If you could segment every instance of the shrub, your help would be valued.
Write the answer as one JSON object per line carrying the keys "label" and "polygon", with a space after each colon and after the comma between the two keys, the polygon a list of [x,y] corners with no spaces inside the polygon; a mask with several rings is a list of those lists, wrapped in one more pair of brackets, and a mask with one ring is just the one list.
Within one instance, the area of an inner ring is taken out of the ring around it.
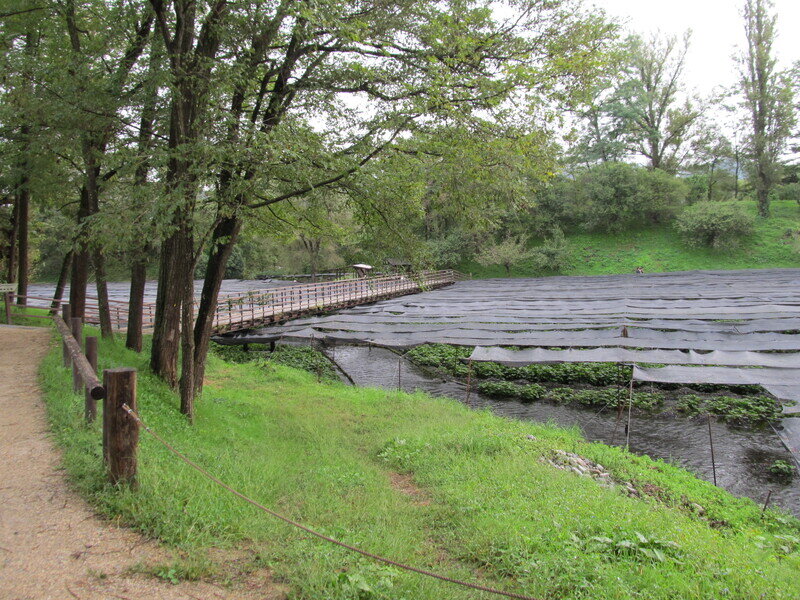
{"label": "shrub", "polygon": [[475,256],[475,260],[480,264],[485,266],[498,265],[502,265],[506,271],[506,275],[510,275],[510,270],[512,266],[521,262],[529,258],[531,253],[527,250],[527,241],[521,237],[508,237],[501,241],[484,246],[480,252]]}
{"label": "shrub", "polygon": [[794,475],[795,467],[787,461],[781,460],[775,460],[769,468],[770,473],[777,476],[782,478],[789,479]]}
{"label": "shrub", "polygon": [[742,238],[752,233],[754,224],[754,218],[745,212],[744,208],[740,205],[732,203],[699,202],[682,210],[676,222],[676,227],[690,244],[696,246],[705,246],[720,249],[735,247]]}
{"label": "shrub", "polygon": [[796,182],[787,183],[776,186],[773,192],[773,195],[776,200],[795,200],[800,206],[800,183]]}
{"label": "shrub", "polygon": [[559,187],[563,208],[561,214],[563,223],[577,225],[590,230],[616,232],[635,225],[663,222],[672,218],[677,210],[686,201],[687,187],[683,181],[660,170],[652,170],[623,163],[605,163],[577,173],[573,179],[563,182]]}
{"label": "shrub", "polygon": [[530,251],[530,257],[533,268],[537,271],[558,272],[562,272],[570,266],[569,253],[568,246],[563,233],[560,228],[554,227],[549,238],[540,246],[535,248]]}

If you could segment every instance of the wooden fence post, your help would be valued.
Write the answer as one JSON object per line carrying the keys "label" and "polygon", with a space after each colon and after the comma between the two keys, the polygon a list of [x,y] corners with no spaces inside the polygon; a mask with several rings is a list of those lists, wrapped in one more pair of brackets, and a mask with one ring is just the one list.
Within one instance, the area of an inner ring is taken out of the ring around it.
{"label": "wooden fence post", "polygon": [[[85,351],[86,357],[90,365],[95,372],[97,371],[98,357],[98,338],[95,336],[87,336],[85,342]],[[89,386],[85,386],[85,419],[87,423],[93,422],[96,417],[96,401],[91,395]]]}
{"label": "wooden fence post", "polygon": [[[83,345],[83,340],[82,329],[83,323],[81,317],[72,317],[70,321],[72,334],[78,345],[78,347],[82,349]],[[80,393],[83,385],[77,365],[73,362],[72,366],[73,382],[73,389],[75,393]]]}
{"label": "wooden fence post", "polygon": [[[62,351],[63,361],[64,367],[69,368],[71,363],[70,358],[68,347],[65,339],[62,338]],[[70,324],[71,313],[70,306],[67,302],[61,306],[62,312],[62,317],[65,323]]]}
{"label": "wooden fence post", "polygon": [[4,298],[5,308],[5,317],[7,325],[12,325],[11,307],[12,301],[12,294],[8,292],[3,294]]}
{"label": "wooden fence post", "polygon": [[139,434],[139,423],[123,409],[123,405],[127,404],[132,410],[136,410],[136,370],[132,368],[115,368],[104,370],[103,375],[104,386],[107,393],[104,403],[103,420],[103,434],[104,456],[108,465],[109,478],[112,484],[125,483],[137,487],[137,460],[136,456]]}

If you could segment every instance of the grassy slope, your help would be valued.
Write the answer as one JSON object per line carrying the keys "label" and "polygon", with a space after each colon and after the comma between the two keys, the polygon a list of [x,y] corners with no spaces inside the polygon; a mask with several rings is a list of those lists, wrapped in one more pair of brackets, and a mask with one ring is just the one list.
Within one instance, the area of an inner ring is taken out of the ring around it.
{"label": "grassy slope", "polygon": [[[456,401],[317,382],[312,375],[280,365],[228,364],[213,356],[207,370],[209,382],[192,428],[176,413],[177,398],[146,371],[146,358],[102,341],[101,368],[125,364],[139,368],[139,406],[144,419],[179,448],[227,482],[261,502],[326,533],[373,551],[447,574],[548,598],[797,598],[800,594],[799,521],[769,510],[762,521],[758,507],[749,500],[737,499],[673,466],[602,445],[585,443],[576,431],[508,420],[469,410]],[[183,550],[194,558],[175,566],[170,573],[216,574],[223,580],[230,571],[200,559],[208,548],[247,547],[245,567],[270,566],[275,577],[292,585],[292,598],[483,598],[487,596],[375,564],[289,528],[211,484],[170,455],[143,431],[140,449],[140,490],[135,493],[112,489],[103,481],[99,427],[82,425],[82,398],[69,393],[70,379],[54,349],[42,367],[43,386],[56,439],[64,447],[66,468],[75,486],[103,512]],[[619,479],[651,484],[656,496],[636,499],[540,461],[554,449],[574,451],[600,462]],[[419,492],[409,494],[390,484],[398,472],[411,475]],[[668,549],[665,562],[656,562],[637,550],[649,544]],[[686,507],[692,501],[706,508],[703,518]]]}
{"label": "grassy slope", "polygon": [[[637,265],[642,265],[647,272],[679,271],[701,269],[721,270],[734,269],[800,267],[800,248],[795,240],[785,237],[786,231],[800,231],[800,208],[795,201],[776,201],[771,204],[772,216],[768,219],[757,218],[754,234],[737,249],[720,251],[704,248],[692,248],[685,243],[671,226],[641,228],[616,234],[598,233],[574,233],[567,236],[572,266],[563,275],[595,275],[633,272]],[[506,277],[505,270],[498,266],[484,267],[471,261],[460,265],[460,270],[478,277]],[[520,277],[538,275],[524,262],[512,268],[512,276]],[[755,202],[748,202],[748,208],[755,214]]]}

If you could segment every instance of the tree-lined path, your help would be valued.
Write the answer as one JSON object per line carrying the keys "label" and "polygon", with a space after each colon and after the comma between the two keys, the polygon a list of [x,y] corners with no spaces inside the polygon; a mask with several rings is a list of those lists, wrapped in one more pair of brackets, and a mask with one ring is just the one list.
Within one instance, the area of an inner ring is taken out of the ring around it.
{"label": "tree-lined path", "polygon": [[135,565],[167,564],[173,557],[155,542],[131,531],[101,520],[69,487],[60,463],[60,456],[49,437],[47,420],[37,381],[38,366],[47,352],[51,338],[50,329],[0,326],[0,457],[0,572],[0,600],[39,600],[76,598],[82,600],[131,599],[187,600],[192,599],[275,599],[284,597],[284,592],[269,581],[266,573],[253,576],[239,588],[229,589],[207,582],[183,582],[178,585],[133,573]]}

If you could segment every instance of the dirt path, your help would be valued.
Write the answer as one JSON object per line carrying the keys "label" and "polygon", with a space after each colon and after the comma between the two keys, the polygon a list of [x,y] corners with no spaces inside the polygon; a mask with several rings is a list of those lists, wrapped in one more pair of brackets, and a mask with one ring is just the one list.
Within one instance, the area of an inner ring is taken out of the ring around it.
{"label": "dirt path", "polygon": [[152,599],[167,600],[202,599],[277,599],[285,597],[285,591],[269,582],[267,574],[254,575],[237,588],[230,589],[206,582],[185,582],[175,585],[129,571],[136,564],[163,564],[170,561],[170,554],[156,543],[129,530],[117,527],[96,517],[86,503],[68,488],[58,453],[49,437],[45,413],[37,383],[37,369],[50,344],[50,331],[37,328],[0,326],[0,600],[34,600],[57,599],[103,600],[117,598],[124,600]]}

